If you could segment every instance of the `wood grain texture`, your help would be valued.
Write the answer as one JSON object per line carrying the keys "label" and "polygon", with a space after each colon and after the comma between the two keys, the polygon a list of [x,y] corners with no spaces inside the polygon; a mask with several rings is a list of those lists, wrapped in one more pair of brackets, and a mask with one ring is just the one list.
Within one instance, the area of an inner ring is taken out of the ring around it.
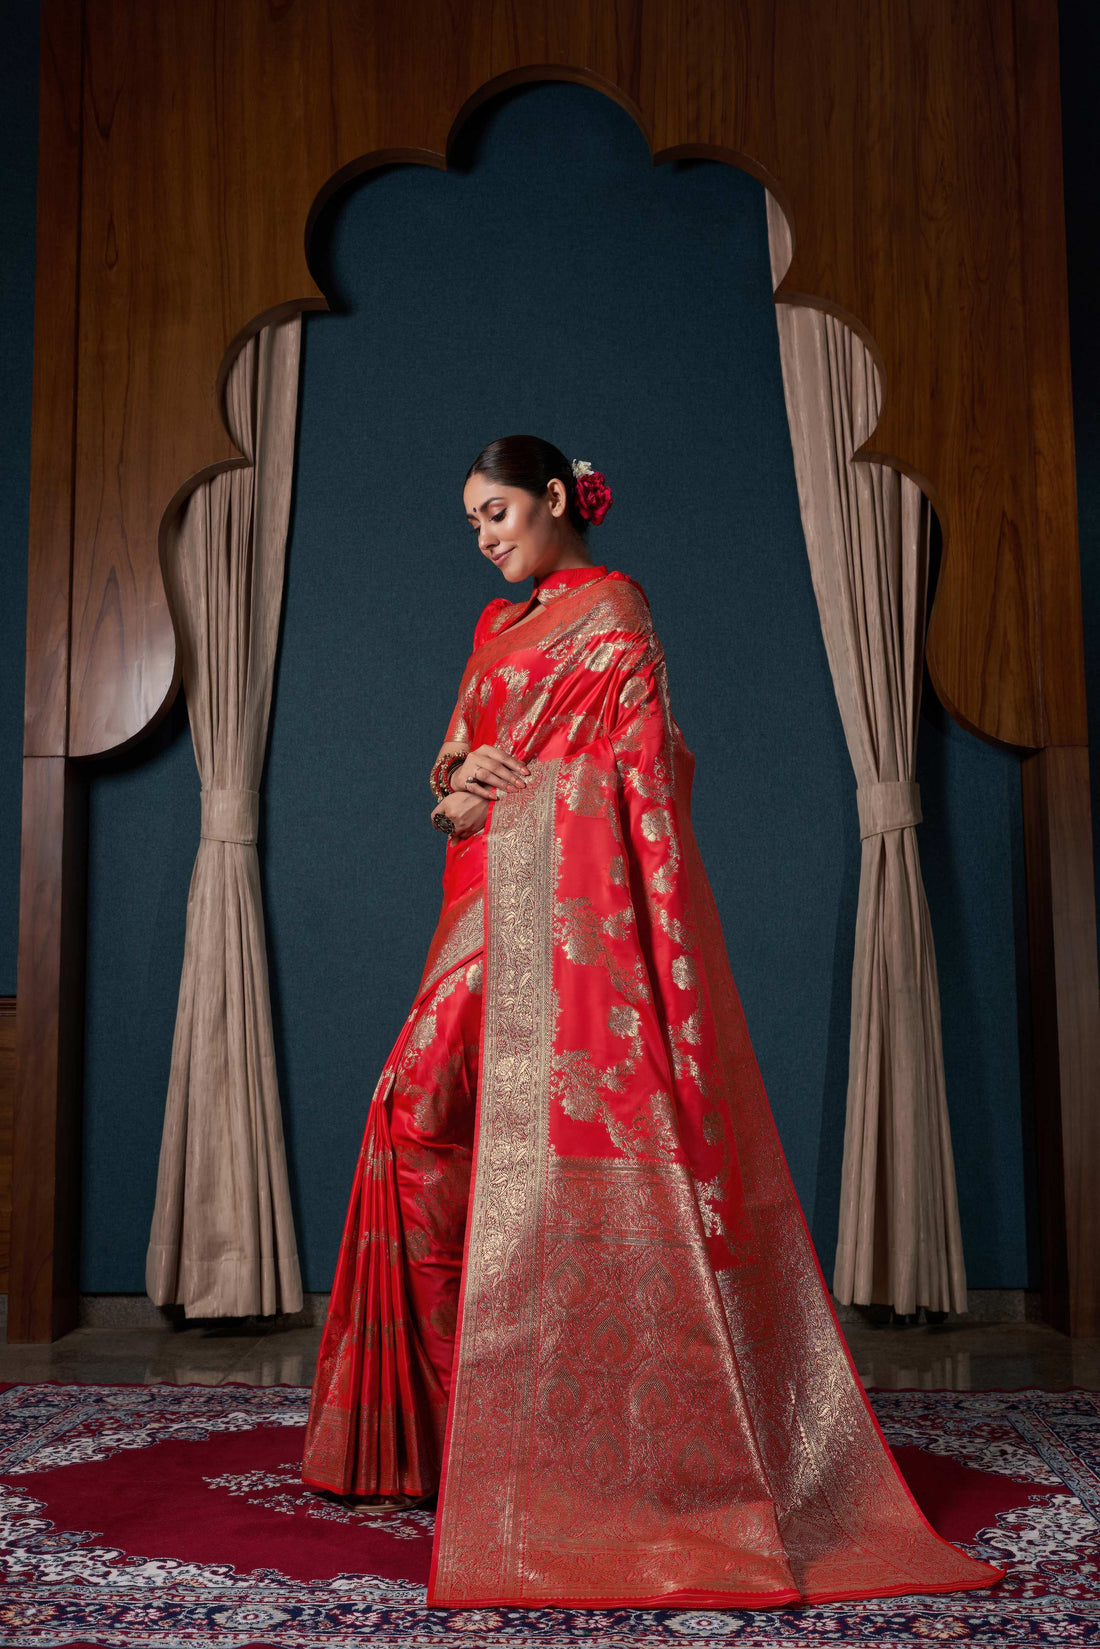
{"label": "wood grain texture", "polygon": [[19,931],[16,1078],[12,1151],[12,1215],[7,1339],[11,1342],[49,1340],[75,1325],[78,1267],[86,865],[86,783],[78,767],[63,757],[24,757]]}
{"label": "wood grain texture", "polygon": [[67,748],[70,600],[75,426],[75,370],[78,318],[79,224],[81,141],[82,0],[42,0],[41,19],[35,305],[36,344],[33,359],[24,736],[26,754],[63,755]]}
{"label": "wood grain texture", "polygon": [[1062,746],[1088,743],[1074,438],[1071,377],[1057,25],[1048,0],[1016,0],[1020,165],[1030,426],[1035,465],[1039,583],[1038,601],[1043,744]]}
{"label": "wood grain texture", "polygon": [[0,1293],[6,1293],[8,1288],[11,1226],[12,1139],[15,1075],[16,997],[0,997]]}
{"label": "wood grain texture", "polygon": [[1077,1336],[1100,1335],[1100,1202],[1097,1197],[1097,1166],[1100,1161],[1100,1025],[1088,763],[1087,752],[1077,747],[1050,747],[1026,758],[1023,767],[1030,959],[1045,1316],[1051,1323]]}
{"label": "wood grain texture", "polygon": [[1050,140],[1058,109],[1054,0],[1018,0],[977,0],[853,5],[852,0],[655,0],[643,7],[634,0],[473,0],[457,9],[437,0],[157,0],[87,0],[71,752],[89,755],[128,743],[165,710],[177,686],[174,645],[159,575],[156,544],[165,509],[193,477],[232,458],[216,389],[234,343],[273,312],[324,304],[307,266],[303,235],[318,202],[354,173],[399,158],[441,166],[464,114],[498,89],[527,79],[578,78],[608,93],[635,116],[657,160],[705,154],[741,165],[771,185],[793,220],[796,251],[779,296],[823,305],[851,320],[872,345],[886,378],[884,414],[865,451],[915,476],[932,496],[944,528],[944,561],[928,646],[934,682],[953,714],[983,736],[1023,748],[1085,741],[1080,659],[1071,647],[1043,649],[1044,635],[1080,633],[1075,537],[1065,500],[1072,497],[1072,448],[1066,448],[1068,322],[1062,264],[1042,251],[1061,236],[1061,181]]}
{"label": "wood grain texture", "polygon": [[40,15],[38,194],[27,595],[23,802],[17,975],[26,998],[16,1037],[10,1148],[10,1245],[8,1255],[8,1340],[48,1340],[75,1322],[79,1180],[81,1004],[73,983],[82,966],[85,869],[76,774],[69,774],[68,747],[73,529],[76,465],[82,130],[83,0],[42,0]]}

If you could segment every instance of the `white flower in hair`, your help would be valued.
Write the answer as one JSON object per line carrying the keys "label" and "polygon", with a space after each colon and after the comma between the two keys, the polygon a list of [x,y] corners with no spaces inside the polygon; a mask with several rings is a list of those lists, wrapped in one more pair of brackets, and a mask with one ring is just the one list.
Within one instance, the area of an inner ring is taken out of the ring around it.
{"label": "white flower in hair", "polygon": [[593,472],[593,466],[590,462],[574,459],[572,462],[572,470],[575,478],[588,474]]}

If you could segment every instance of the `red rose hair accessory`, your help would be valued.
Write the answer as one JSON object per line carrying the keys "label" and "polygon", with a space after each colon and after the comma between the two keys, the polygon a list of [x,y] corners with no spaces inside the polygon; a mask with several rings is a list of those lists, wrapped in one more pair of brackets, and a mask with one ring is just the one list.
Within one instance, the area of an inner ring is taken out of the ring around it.
{"label": "red rose hair accessory", "polygon": [[581,515],[599,525],[603,520],[612,502],[612,494],[602,473],[594,469],[588,461],[572,460],[572,469],[576,484],[577,502]]}

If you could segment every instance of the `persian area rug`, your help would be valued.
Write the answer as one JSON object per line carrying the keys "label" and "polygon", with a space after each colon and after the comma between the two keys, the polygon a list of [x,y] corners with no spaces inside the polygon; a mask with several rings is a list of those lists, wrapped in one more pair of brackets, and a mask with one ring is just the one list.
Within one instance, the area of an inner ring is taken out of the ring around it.
{"label": "persian area rug", "polygon": [[423,1602],[433,1533],[431,1513],[367,1514],[306,1491],[298,1476],[308,1397],[306,1389],[234,1387],[46,1385],[0,1388],[0,1646],[98,1645],[116,1649],[419,1649],[451,1641],[525,1649],[568,1649],[583,1640],[599,1649],[828,1646],[962,1644],[1025,1646],[1100,1643],[1100,1393],[874,1391],[873,1404],[905,1475],[930,1521],[945,1537],[1007,1570],[1007,1579],[991,1591],[764,1611],[428,1609]]}

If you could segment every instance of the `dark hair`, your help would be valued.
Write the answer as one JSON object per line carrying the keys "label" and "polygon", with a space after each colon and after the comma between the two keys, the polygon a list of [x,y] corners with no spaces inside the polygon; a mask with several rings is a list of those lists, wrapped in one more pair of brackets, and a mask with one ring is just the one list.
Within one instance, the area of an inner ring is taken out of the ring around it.
{"label": "dark hair", "polygon": [[467,472],[464,483],[477,473],[503,485],[522,488],[540,499],[545,495],[549,481],[554,478],[561,480],[566,489],[567,519],[582,537],[587,534],[589,520],[578,509],[576,483],[570,462],[556,446],[533,435],[514,435],[493,440],[477,456]]}

